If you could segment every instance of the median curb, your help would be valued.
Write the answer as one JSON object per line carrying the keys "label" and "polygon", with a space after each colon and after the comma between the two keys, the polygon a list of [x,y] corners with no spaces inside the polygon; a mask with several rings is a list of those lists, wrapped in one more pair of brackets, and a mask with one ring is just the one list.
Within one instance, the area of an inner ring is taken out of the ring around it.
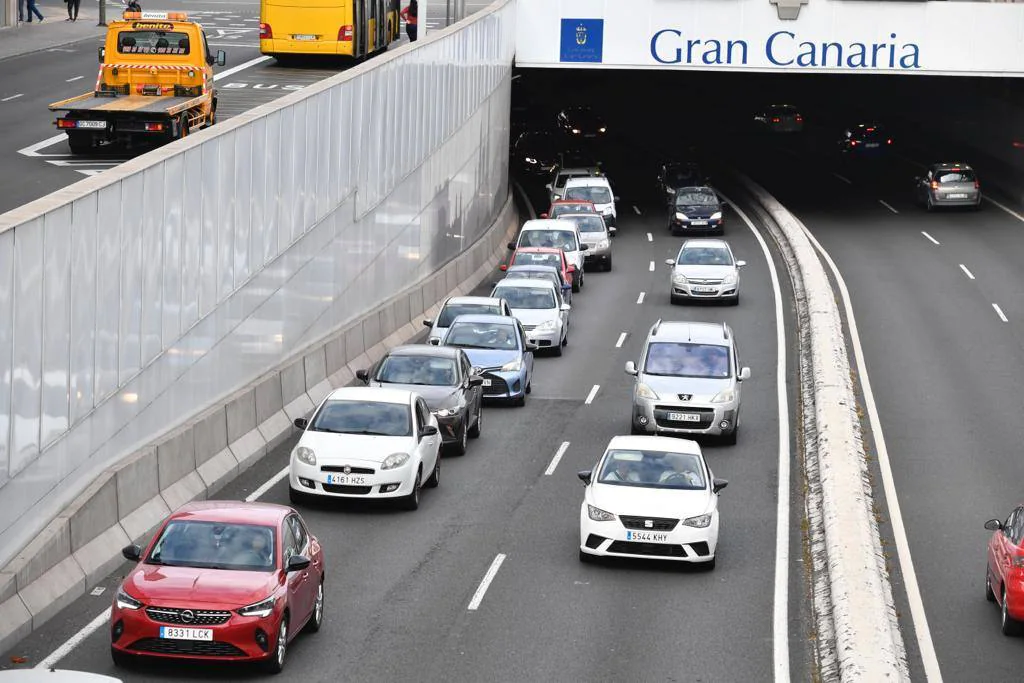
{"label": "median curb", "polygon": [[831,282],[801,222],[760,185],[738,172],[738,179],[769,219],[764,221],[778,246],[793,281],[800,332],[800,356],[804,426],[801,445],[811,486],[808,509],[813,535],[817,531],[822,552],[815,559],[815,617],[819,650],[823,649],[822,680],[859,681],[909,681],[905,649],[897,618],[874,507],[843,324]]}
{"label": "median curb", "polygon": [[353,383],[355,370],[363,368],[395,346],[410,342],[422,331],[421,316],[458,291],[469,291],[491,275],[506,252],[506,245],[519,229],[519,219],[512,193],[484,235],[448,264],[341,330],[311,344],[277,368],[166,436],[100,473],[88,488],[53,520],[0,571],[0,652],[6,652],[104,579],[122,563],[121,548],[149,536],[171,511],[190,501],[208,498],[295,433],[293,419],[308,415],[331,390]]}

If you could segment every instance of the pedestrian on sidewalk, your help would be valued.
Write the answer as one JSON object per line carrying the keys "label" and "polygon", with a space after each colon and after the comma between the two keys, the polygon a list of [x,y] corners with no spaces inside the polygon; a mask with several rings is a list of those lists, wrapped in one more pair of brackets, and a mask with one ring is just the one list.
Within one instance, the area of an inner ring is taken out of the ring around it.
{"label": "pedestrian on sidewalk", "polygon": [[68,16],[68,20],[73,22],[77,20],[81,0],[64,0],[67,4]]}
{"label": "pedestrian on sidewalk", "polygon": [[37,16],[40,23],[42,22],[44,18],[37,7],[35,0],[27,0],[27,23],[32,23],[32,15],[34,14]]}
{"label": "pedestrian on sidewalk", "polygon": [[417,38],[418,8],[418,0],[410,0],[409,5],[400,12],[400,17],[406,21],[406,31],[410,42],[415,42]]}

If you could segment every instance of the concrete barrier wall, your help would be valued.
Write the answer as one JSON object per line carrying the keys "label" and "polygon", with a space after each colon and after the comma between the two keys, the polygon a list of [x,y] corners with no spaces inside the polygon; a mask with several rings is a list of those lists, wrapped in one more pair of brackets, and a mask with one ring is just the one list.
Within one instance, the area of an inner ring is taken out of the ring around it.
{"label": "concrete barrier wall", "polygon": [[[514,3],[503,0],[459,24],[102,174],[0,216],[0,565],[5,564],[52,520],[110,466],[223,399],[316,340],[344,326],[411,285],[446,271],[446,292],[466,274],[445,266],[477,242],[506,201],[510,81],[514,44]],[[162,481],[192,469],[187,443],[175,443],[156,455]],[[228,442],[254,438],[251,410],[241,408],[225,425]],[[368,324],[363,345],[405,317],[402,307]],[[53,539],[55,552],[69,548],[70,535]]]}

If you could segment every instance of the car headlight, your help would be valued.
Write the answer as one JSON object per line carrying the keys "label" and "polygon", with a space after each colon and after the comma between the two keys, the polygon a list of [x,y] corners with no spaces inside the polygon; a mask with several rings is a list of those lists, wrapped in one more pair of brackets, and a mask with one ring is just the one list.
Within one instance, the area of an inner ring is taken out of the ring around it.
{"label": "car headlight", "polygon": [[604,216],[608,216],[613,214],[613,207],[609,206],[601,210],[602,215]]}
{"label": "car headlight", "polygon": [[580,134],[580,129],[574,128],[572,130],[573,135],[574,134]]}
{"label": "car headlight", "polygon": [[268,616],[273,612],[275,604],[277,600],[277,596],[273,596],[261,601],[236,610],[237,613],[242,616],[263,618]]}
{"label": "car headlight", "polygon": [[705,528],[709,526],[711,522],[712,516],[711,513],[685,519],[682,524],[686,526],[697,528]]}
{"label": "car headlight", "polygon": [[556,200],[560,200],[562,197],[562,195],[558,193],[553,193],[553,198]]}
{"label": "car headlight", "polygon": [[733,274],[729,274],[725,276],[723,280],[723,284],[728,285],[732,285],[736,284],[737,280],[737,276],[734,272]]}
{"label": "car headlight", "polygon": [[116,604],[119,609],[136,610],[142,607],[142,603],[129,595],[124,590],[122,586],[116,593]]}
{"label": "car headlight", "polygon": [[506,372],[519,372],[522,368],[522,357],[513,360],[501,366],[500,370]]}
{"label": "car headlight", "polygon": [[587,504],[589,518],[594,521],[614,521],[617,517],[613,514],[591,505]]}
{"label": "car headlight", "polygon": [[673,275],[672,280],[674,284],[687,284],[687,278],[681,273],[677,273]]}
{"label": "car headlight", "polygon": [[606,239],[602,239],[595,244],[594,248],[598,250],[606,249],[610,247],[610,240]]}
{"label": "car headlight", "polygon": [[434,411],[433,413],[435,416],[444,418],[445,417],[451,417],[457,415],[459,411],[457,408],[444,408]]}
{"label": "car headlight", "polygon": [[600,133],[605,133],[607,129],[606,127],[602,127],[598,129]]}
{"label": "car headlight", "polygon": [[385,458],[381,466],[381,470],[389,470],[398,468],[407,463],[409,459],[408,453],[401,452],[397,453],[393,453]]}
{"label": "car headlight", "polygon": [[720,220],[722,217],[722,212],[720,211],[712,214],[710,218],[712,220]]}
{"label": "car headlight", "polygon": [[532,164],[537,164],[538,160],[533,158],[527,157],[523,160],[527,163]]}
{"label": "car headlight", "polygon": [[675,215],[676,220],[683,221],[687,220],[687,216],[684,214],[680,212],[676,212]]}
{"label": "car headlight", "polygon": [[548,320],[541,323],[536,327],[536,331],[552,331],[556,329],[557,325],[556,320]]}
{"label": "car headlight", "polygon": [[721,392],[711,399],[711,403],[726,403],[731,402],[735,400],[735,390],[729,389]]}
{"label": "car headlight", "polygon": [[643,383],[638,383],[636,386],[636,397],[649,400],[659,400],[658,396],[650,387]]}
{"label": "car headlight", "polygon": [[297,460],[308,465],[315,466],[317,463],[315,452],[310,448],[303,446],[298,446],[295,451],[295,456]]}

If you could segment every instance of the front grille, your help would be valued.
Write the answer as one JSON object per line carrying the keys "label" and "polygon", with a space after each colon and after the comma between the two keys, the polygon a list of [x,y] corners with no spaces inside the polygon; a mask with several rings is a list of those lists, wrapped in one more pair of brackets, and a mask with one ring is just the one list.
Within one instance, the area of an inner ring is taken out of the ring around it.
{"label": "front grille", "polygon": [[339,494],[360,495],[367,495],[371,490],[372,486],[363,486],[343,485],[327,484],[322,484],[324,492]]}
{"label": "front grille", "polygon": [[616,541],[609,545],[608,551],[609,553],[667,557],[687,557],[683,546],[675,544],[664,544],[622,541]]}
{"label": "front grille", "polygon": [[[668,428],[689,429],[707,429],[712,423],[714,419],[714,409],[693,407],[656,405],[654,412],[654,416],[657,424]],[[700,421],[677,421],[668,419],[668,415],[673,412],[684,413],[695,413],[700,415]]]}
{"label": "front grille", "polygon": [[226,642],[181,640],[154,638],[136,640],[128,649],[139,652],[169,655],[192,656],[230,657],[245,657],[246,653],[234,645]]}
{"label": "front grille", "polygon": [[[353,474],[374,474],[375,470],[371,468],[340,466],[335,466],[325,465],[320,468],[322,472],[352,473]],[[346,472],[346,467],[348,467],[348,472]]]}
{"label": "front grille", "polygon": [[[176,624],[192,626],[207,626],[224,624],[230,617],[230,611],[212,611],[154,607],[146,607],[146,614],[152,620],[159,623]],[[189,612],[192,616],[187,619],[182,617],[183,612]]]}
{"label": "front grille", "polygon": [[688,278],[687,280],[689,284],[698,285],[713,285],[718,286],[723,283],[723,279],[706,279]]}
{"label": "front grille", "polygon": [[483,387],[483,395],[503,395],[508,393],[508,386],[504,379],[493,374],[485,372],[482,376],[485,379],[490,380],[491,384]]}
{"label": "front grille", "polygon": [[[627,529],[642,530],[670,531],[675,528],[679,521],[679,519],[653,517],[631,516],[626,516],[620,515],[619,518]],[[653,524],[650,526],[645,526],[648,521]]]}

